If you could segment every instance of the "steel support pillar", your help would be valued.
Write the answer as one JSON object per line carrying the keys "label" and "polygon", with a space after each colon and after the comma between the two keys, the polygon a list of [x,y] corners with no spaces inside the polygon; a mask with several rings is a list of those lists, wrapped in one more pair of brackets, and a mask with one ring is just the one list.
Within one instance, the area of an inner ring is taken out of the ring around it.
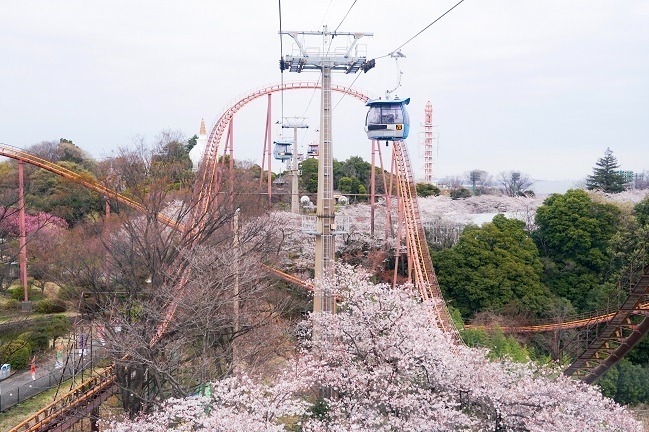
{"label": "steel support pillar", "polygon": [[[334,236],[331,231],[334,224],[333,176],[331,94],[331,69],[328,65],[322,68],[321,93],[320,149],[318,164],[317,230],[315,241],[315,279],[320,282],[332,274],[334,257]],[[321,284],[316,284],[314,295],[314,312],[335,312],[334,296]]]}
{"label": "steel support pillar", "polygon": [[20,250],[19,255],[20,280],[24,291],[24,301],[29,302],[29,297],[27,281],[27,259],[26,236],[26,222],[24,194],[24,162],[19,159],[18,164],[19,202],[19,246]]}
{"label": "steel support pillar", "polygon": [[271,205],[271,181],[272,177],[271,164],[272,144],[271,127],[271,94],[267,94],[267,106],[266,123],[264,143],[264,150],[262,156],[261,170],[259,184],[260,193],[263,182],[263,177],[266,161],[268,165],[267,170],[267,198],[268,208],[270,211]]}
{"label": "steel support pillar", "polygon": [[298,141],[297,127],[294,128],[294,136],[293,147],[292,162],[291,185],[291,213],[300,213],[299,204],[299,198],[298,183],[299,179],[298,158],[298,150],[297,139]]}

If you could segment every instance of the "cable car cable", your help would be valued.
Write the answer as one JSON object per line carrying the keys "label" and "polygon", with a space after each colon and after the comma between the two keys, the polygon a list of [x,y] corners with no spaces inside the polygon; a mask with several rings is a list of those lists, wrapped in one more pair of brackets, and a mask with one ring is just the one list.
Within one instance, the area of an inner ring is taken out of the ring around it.
{"label": "cable car cable", "polygon": [[320,77],[318,77],[318,82],[317,80],[316,86],[313,91],[311,97],[303,114],[302,113],[302,117],[305,117],[312,102],[318,88],[318,86],[320,82]]}
{"label": "cable car cable", "polygon": [[[280,54],[280,59],[283,59],[283,46],[282,23],[282,15],[281,0],[278,0],[279,14],[279,20]],[[280,68],[281,86],[280,94],[281,98],[281,108],[282,122],[284,117],[283,115],[284,107],[284,77],[283,72],[284,72],[283,68]]]}
{"label": "cable car cable", "polygon": [[334,107],[333,106],[332,113],[334,112],[337,107],[346,95],[349,90],[351,89],[354,84],[362,74],[358,73],[355,78],[352,82],[346,89],[346,91],[341,97]]}
{"label": "cable car cable", "polygon": [[321,21],[320,26],[322,29],[325,20],[330,9],[331,5],[333,1],[334,0],[330,0],[326,10]]}
{"label": "cable car cable", "polygon": [[336,32],[340,27],[345,20],[352,9],[358,0],[354,0],[354,1],[341,21],[335,29],[333,33],[337,33]]}
{"label": "cable car cable", "polygon": [[413,40],[434,24],[440,20],[454,9],[461,4],[465,0],[461,0],[453,6],[417,33],[409,39],[394,50],[387,54],[381,56],[374,59],[375,60],[387,57],[398,51],[407,44]]}

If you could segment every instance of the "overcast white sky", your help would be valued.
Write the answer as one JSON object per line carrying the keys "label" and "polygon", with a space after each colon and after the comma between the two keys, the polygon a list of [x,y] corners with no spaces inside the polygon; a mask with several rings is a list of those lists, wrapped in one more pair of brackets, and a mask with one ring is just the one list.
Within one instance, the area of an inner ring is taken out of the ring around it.
{"label": "overcast white sky", "polygon": [[[396,94],[411,98],[412,131],[408,143],[417,173],[423,173],[418,136],[426,102],[431,100],[439,135],[438,176],[458,175],[475,168],[493,173],[516,169],[543,180],[580,179],[590,173],[597,158],[610,146],[623,168],[638,171],[649,168],[649,2],[602,0],[468,0],[402,49],[403,86]],[[273,0],[183,1],[4,0],[0,4],[0,142],[24,148],[45,140],[70,139],[96,157],[108,156],[116,147],[129,145],[137,134],[152,139],[163,129],[180,130],[188,136],[197,133],[202,116],[210,128],[227,105],[249,89],[280,81],[278,62],[280,56],[278,2]],[[456,0],[423,0],[413,1],[358,0],[339,30],[373,32],[375,37],[364,39],[370,58],[389,53],[449,8]],[[282,0],[283,30],[319,30],[324,23],[335,29],[354,0]],[[370,146],[362,129],[366,107],[347,96],[334,112],[334,155],[339,161],[356,154],[369,160]],[[235,154],[240,158],[259,160],[262,151],[266,107],[264,99],[252,103],[235,117]],[[304,144],[317,140],[319,93],[308,91],[284,93],[284,116],[307,115],[311,128],[299,141]],[[376,68],[358,78],[355,86],[379,95],[395,84],[396,69],[391,59],[381,59]],[[285,80],[317,81],[318,73],[286,74]],[[281,119],[281,97],[273,97],[273,121]],[[350,84],[354,77],[336,73],[334,83]],[[291,40],[284,39],[284,53],[291,53]]]}

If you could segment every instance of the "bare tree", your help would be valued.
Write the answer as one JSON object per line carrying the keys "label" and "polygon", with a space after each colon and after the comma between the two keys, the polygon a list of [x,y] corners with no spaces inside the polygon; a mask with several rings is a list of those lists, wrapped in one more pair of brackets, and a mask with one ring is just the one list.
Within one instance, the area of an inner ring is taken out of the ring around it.
{"label": "bare tree", "polygon": [[[132,416],[166,397],[188,395],[204,382],[229,374],[237,364],[249,367],[260,364],[266,357],[278,355],[268,344],[251,344],[271,335],[280,338],[284,335],[278,315],[284,308],[285,296],[279,294],[258,263],[274,259],[277,249],[277,228],[270,222],[256,192],[257,184],[248,171],[235,169],[231,176],[224,165],[217,167],[221,185],[218,204],[205,209],[196,207],[191,190],[169,186],[185,166],[184,158],[164,157],[173,148],[165,143],[165,135],[152,151],[140,140],[134,149],[121,151],[119,156],[103,163],[101,167],[109,186],[115,186],[142,205],[144,212],[139,212],[120,206],[112,206],[113,215],[105,230],[99,226],[77,235],[77,248],[70,247],[61,261],[61,274],[77,287],[76,297],[82,299],[81,291],[94,294],[83,301],[87,318],[105,325],[111,360],[115,362],[124,407]],[[232,222],[237,207],[240,211],[241,228],[235,232]],[[161,213],[172,219],[172,223],[162,223],[157,217]]]}
{"label": "bare tree", "polygon": [[466,177],[469,184],[471,184],[472,190],[473,195],[482,195],[487,193],[492,184],[492,178],[487,172],[483,170],[476,169],[469,172]]}
{"label": "bare tree", "polygon": [[501,192],[506,195],[511,197],[520,196],[532,196],[535,194],[529,188],[535,181],[528,176],[530,175],[517,171],[511,171],[507,172],[501,172],[498,180]]}

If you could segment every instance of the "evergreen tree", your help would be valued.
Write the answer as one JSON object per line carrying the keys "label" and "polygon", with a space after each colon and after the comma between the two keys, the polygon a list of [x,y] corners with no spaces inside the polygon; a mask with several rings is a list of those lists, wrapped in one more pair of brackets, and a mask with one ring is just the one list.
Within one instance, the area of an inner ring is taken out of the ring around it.
{"label": "evergreen tree", "polygon": [[463,231],[457,244],[434,255],[440,285],[446,295],[461,312],[466,317],[485,310],[499,311],[507,307],[511,310],[530,310],[540,314],[552,307],[553,297],[549,290],[541,283],[541,275],[543,268],[536,245],[524,230],[524,222],[498,215],[490,223],[486,223],[481,227],[470,225]]}
{"label": "evergreen tree", "polygon": [[617,193],[625,190],[625,184],[623,176],[618,171],[619,165],[617,159],[610,148],[606,149],[604,157],[598,159],[596,165],[593,169],[593,174],[587,177],[586,181],[587,189],[592,190],[597,189],[607,193]]}

